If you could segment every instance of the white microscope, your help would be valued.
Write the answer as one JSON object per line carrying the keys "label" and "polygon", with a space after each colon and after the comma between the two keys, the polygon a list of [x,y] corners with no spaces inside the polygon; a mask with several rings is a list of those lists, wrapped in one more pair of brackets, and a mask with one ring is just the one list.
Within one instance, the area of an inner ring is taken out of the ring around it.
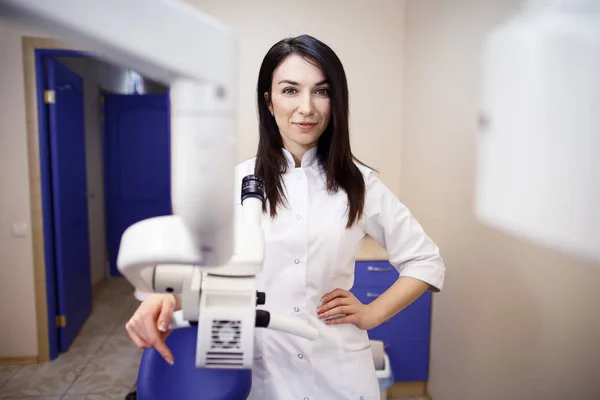
{"label": "white microscope", "polygon": [[[195,249],[183,221],[177,216],[158,217],[142,221],[131,226],[124,233],[117,262],[120,270],[137,288],[146,292],[165,293],[182,293],[182,312],[175,314],[170,329],[198,324],[198,331],[196,354],[196,367],[204,368],[248,369],[252,367],[255,327],[270,328],[314,340],[319,336],[317,330],[293,318],[279,316],[264,310],[257,310],[257,305],[265,305],[266,294],[256,290],[255,277],[262,269],[264,257],[264,233],[261,226],[263,204],[265,200],[263,182],[258,176],[249,175],[243,178],[241,185],[241,213],[235,226],[235,252],[229,263],[217,268],[205,268],[196,265],[174,264],[174,260],[187,254],[194,254]],[[158,265],[149,265],[149,259]]]}

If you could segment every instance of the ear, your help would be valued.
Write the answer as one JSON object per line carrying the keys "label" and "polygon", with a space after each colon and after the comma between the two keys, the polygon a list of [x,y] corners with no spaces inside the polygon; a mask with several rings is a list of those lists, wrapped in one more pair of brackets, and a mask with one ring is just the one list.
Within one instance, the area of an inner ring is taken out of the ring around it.
{"label": "ear", "polygon": [[267,92],[265,92],[264,95],[264,97],[268,107],[271,114],[274,115],[272,104],[272,103],[269,97],[269,93]]}

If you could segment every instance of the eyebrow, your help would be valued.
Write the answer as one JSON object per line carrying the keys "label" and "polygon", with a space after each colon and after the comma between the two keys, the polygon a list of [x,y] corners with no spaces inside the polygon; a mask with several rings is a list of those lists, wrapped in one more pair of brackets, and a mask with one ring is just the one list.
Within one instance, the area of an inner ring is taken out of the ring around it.
{"label": "eyebrow", "polygon": [[[299,86],[299,83],[297,82],[286,79],[282,80],[277,84],[287,84]],[[317,82],[315,86],[323,85],[328,83],[326,79],[323,80],[319,82]]]}

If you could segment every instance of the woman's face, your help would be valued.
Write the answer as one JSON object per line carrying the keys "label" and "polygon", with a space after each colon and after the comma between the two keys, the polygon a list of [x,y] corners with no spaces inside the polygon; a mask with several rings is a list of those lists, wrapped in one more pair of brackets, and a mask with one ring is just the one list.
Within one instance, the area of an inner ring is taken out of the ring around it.
{"label": "woman's face", "polygon": [[331,116],[329,89],[322,70],[298,55],[294,54],[285,59],[274,71],[271,89],[271,99],[265,94],[269,107],[277,123],[285,148],[293,154],[299,154],[315,146],[319,138],[328,126]]}

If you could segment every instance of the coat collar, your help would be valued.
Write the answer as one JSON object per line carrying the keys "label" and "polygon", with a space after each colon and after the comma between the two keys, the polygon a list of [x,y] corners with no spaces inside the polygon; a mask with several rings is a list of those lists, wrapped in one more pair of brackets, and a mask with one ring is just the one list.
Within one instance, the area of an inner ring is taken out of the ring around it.
{"label": "coat collar", "polygon": [[[302,159],[300,168],[305,168],[313,166],[317,163],[317,146],[316,146],[305,152]],[[294,159],[292,155],[289,151],[282,147],[282,150],[288,164],[288,169],[292,169],[296,168]]]}

